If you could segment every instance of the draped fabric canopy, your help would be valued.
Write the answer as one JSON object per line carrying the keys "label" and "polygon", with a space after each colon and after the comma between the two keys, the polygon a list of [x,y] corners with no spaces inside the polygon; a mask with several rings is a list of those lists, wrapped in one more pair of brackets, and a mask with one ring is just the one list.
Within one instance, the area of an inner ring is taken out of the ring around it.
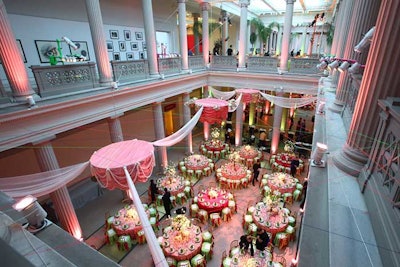
{"label": "draped fabric canopy", "polygon": [[210,88],[213,96],[218,99],[227,100],[235,96],[236,92],[235,91],[231,91],[225,92],[217,90],[213,88]]}
{"label": "draped fabric canopy", "polygon": [[259,90],[251,89],[236,89],[236,95],[238,95],[242,94],[242,99],[243,103],[247,103],[245,104],[252,102],[254,103],[257,102],[259,95],[260,91]]}
{"label": "draped fabric canopy", "polygon": [[308,105],[314,102],[319,98],[315,97],[311,97],[293,98],[274,96],[269,94],[267,94],[260,92],[261,96],[268,100],[276,105],[286,108],[296,108]]}
{"label": "draped fabric canopy", "polygon": [[151,175],[155,165],[154,148],[150,142],[134,139],[135,140],[123,141],[114,143],[100,149],[93,154],[90,159],[91,171],[98,181],[100,185],[109,189],[119,188],[120,189],[125,190],[129,189],[124,171],[124,167],[126,168],[133,182],[145,182]]}
{"label": "draped fabric canopy", "polygon": [[219,99],[211,98],[205,98],[203,99],[199,99],[195,100],[195,105],[198,107],[202,107],[204,108],[200,118],[201,123],[202,122],[207,122],[211,124],[218,123],[222,121],[227,119],[228,111],[228,107],[229,103],[227,101]]}

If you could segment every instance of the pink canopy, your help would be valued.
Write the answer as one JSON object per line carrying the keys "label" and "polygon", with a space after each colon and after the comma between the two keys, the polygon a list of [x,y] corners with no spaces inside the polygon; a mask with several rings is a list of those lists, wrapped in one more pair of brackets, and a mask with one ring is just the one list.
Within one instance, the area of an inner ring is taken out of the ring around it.
{"label": "pink canopy", "polygon": [[259,90],[251,89],[235,89],[237,95],[243,94],[242,95],[242,102],[244,103],[257,102],[259,95],[260,91]]}
{"label": "pink canopy", "polygon": [[228,102],[224,100],[213,98],[203,98],[205,99],[201,99],[195,100],[195,105],[204,107],[200,120],[202,123],[207,122],[211,124],[215,123],[219,123],[222,121],[227,119],[228,111]]}
{"label": "pink canopy", "polygon": [[95,152],[90,159],[91,171],[101,185],[109,189],[119,188],[120,189],[125,190],[129,189],[127,182],[125,173],[123,168],[126,167],[133,182],[146,182],[151,175],[155,165],[154,152],[154,148],[152,144],[148,142],[134,139],[136,140],[123,141],[111,144]]}

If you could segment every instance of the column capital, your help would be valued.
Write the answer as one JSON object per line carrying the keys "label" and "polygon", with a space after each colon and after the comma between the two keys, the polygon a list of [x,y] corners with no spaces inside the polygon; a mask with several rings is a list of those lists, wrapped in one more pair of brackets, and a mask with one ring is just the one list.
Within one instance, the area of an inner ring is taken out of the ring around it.
{"label": "column capital", "polygon": [[110,120],[118,119],[118,118],[123,116],[124,115],[123,111],[122,113],[118,113],[113,115],[108,118]]}
{"label": "column capital", "polygon": [[201,10],[204,11],[208,11],[210,8],[210,4],[207,2],[203,2],[199,5],[201,5]]}
{"label": "column capital", "polygon": [[250,5],[250,0],[240,0],[239,3],[241,8],[246,7],[248,7],[249,3]]}
{"label": "column capital", "polygon": [[295,1],[296,3],[296,0],[286,0],[286,3],[289,4],[294,4]]}
{"label": "column capital", "polygon": [[186,3],[188,1],[186,0],[177,0],[178,3]]}
{"label": "column capital", "polygon": [[54,135],[49,135],[45,136],[42,136],[40,137],[36,140],[31,142],[32,144],[32,145],[36,146],[45,144],[50,142],[55,139],[56,139],[56,136]]}
{"label": "column capital", "polygon": [[228,16],[228,12],[224,10],[221,10],[220,15],[224,18]]}
{"label": "column capital", "polygon": [[200,13],[192,13],[192,17],[195,19],[198,19],[200,17]]}

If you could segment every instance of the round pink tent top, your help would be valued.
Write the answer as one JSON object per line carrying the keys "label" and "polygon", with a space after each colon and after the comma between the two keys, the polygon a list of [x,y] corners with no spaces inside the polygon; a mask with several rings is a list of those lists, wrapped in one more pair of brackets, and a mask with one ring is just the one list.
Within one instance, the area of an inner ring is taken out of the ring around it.
{"label": "round pink tent top", "polygon": [[227,118],[228,114],[228,102],[224,100],[213,98],[203,98],[205,99],[201,99],[195,100],[195,105],[198,106],[203,106],[204,108],[201,116],[199,120],[204,123],[205,122],[207,122],[211,124],[215,123],[219,123]]}
{"label": "round pink tent top", "polygon": [[259,95],[260,90],[250,89],[235,89],[237,95],[243,94],[242,95],[242,102],[244,103],[257,102]]}
{"label": "round pink tent top", "polygon": [[133,182],[145,182],[151,175],[155,164],[154,153],[154,148],[152,144],[146,141],[136,140],[128,140],[130,141],[125,141],[114,143],[100,149],[93,154],[90,159],[91,171],[92,173],[103,187],[110,189],[118,188],[124,190],[130,189],[126,180],[126,176],[123,168],[126,167],[131,177]]}

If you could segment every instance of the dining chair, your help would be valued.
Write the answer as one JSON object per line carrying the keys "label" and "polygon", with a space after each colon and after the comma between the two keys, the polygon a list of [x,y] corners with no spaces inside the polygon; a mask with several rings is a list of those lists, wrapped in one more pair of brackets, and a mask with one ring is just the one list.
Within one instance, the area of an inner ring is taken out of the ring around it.
{"label": "dining chair", "polygon": [[286,264],[286,259],[284,257],[280,256],[275,256],[274,259],[274,261],[279,263],[284,267],[288,266]]}

